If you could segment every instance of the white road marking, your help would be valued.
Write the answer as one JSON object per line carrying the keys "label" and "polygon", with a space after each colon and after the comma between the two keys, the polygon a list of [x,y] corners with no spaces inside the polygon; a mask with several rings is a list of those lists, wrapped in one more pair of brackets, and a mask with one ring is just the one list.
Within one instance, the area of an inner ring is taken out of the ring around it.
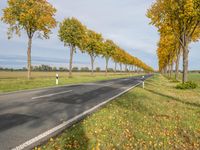
{"label": "white road marking", "polygon": [[130,80],[128,79],[121,79],[124,81]]}
{"label": "white road marking", "polygon": [[112,83],[103,84],[101,83],[87,83],[83,85],[90,85],[103,86],[110,86],[114,84]]}
{"label": "white road marking", "polygon": [[128,87],[120,87],[120,89],[126,89]]}
{"label": "white road marking", "polygon": [[32,97],[32,100],[46,97],[49,97],[61,94],[72,92],[72,90],[68,90],[70,91],[58,92],[60,93],[54,93],[46,95],[44,95],[36,97]]}
{"label": "white road marking", "polygon": [[110,86],[114,84],[112,83],[103,85],[104,86]]}
{"label": "white road marking", "polygon": [[22,150],[33,144],[46,137],[61,129],[65,127],[69,124],[86,115],[90,113],[96,109],[104,105],[110,101],[118,97],[132,89],[142,83],[140,81],[139,83],[131,87],[120,93],[97,105],[86,111],[85,111],[82,113],[78,115],[67,121],[66,121],[59,125],[41,134],[36,137],[33,138],[18,146],[12,149],[13,150]]}
{"label": "white road marking", "polygon": [[100,84],[94,83],[85,83],[82,85],[98,85]]}

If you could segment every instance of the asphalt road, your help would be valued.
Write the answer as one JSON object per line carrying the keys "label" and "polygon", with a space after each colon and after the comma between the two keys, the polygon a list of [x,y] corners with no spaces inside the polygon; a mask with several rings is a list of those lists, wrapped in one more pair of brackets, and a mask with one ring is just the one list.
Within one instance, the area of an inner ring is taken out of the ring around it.
{"label": "asphalt road", "polygon": [[[65,86],[50,88],[46,88],[38,90],[25,91],[1,95],[0,96],[0,150],[6,150],[16,148],[16,147],[48,130],[49,130],[61,124],[66,121],[78,116],[75,120],[79,119],[79,114],[80,114],[94,107],[123,92],[144,80],[150,77],[152,75],[146,75],[144,79],[141,79],[141,76],[128,78],[124,78],[98,82],[83,84],[69,86]],[[29,143],[24,146],[17,148],[20,149],[30,149],[33,145],[37,144],[49,136],[54,135],[52,134],[36,142]],[[57,132],[55,128],[54,134]]]}

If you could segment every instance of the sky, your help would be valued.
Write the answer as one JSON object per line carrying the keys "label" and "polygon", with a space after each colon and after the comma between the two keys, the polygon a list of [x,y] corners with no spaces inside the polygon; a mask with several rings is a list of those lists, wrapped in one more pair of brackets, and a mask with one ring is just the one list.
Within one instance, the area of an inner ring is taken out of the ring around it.
{"label": "sky", "polygon": [[[156,55],[157,43],[159,39],[159,35],[155,27],[149,25],[150,20],[146,16],[146,11],[150,7],[154,0],[89,0],[47,0],[57,9],[56,16],[56,20],[60,22],[65,18],[71,17],[75,17],[78,19],[90,29],[102,34],[105,39],[111,39],[118,45],[132,55],[137,57],[147,64],[151,66],[155,69],[158,69],[157,57]],[[43,40],[34,37],[32,48],[32,65],[37,65],[44,64],[59,67],[68,67],[69,57],[69,48],[64,46],[62,42],[59,41],[58,34],[58,28],[53,29],[49,40]],[[26,66],[27,43],[27,36],[23,31],[21,37],[14,36],[9,41],[7,37],[7,25],[1,22],[0,23],[0,66],[4,67],[21,68]],[[190,44],[189,67],[191,70],[200,69],[200,42]],[[83,67],[90,67],[90,57],[86,54],[82,54],[78,50],[74,57],[74,66]],[[105,60],[99,56],[95,62],[95,67],[105,68]],[[0,18],[2,15],[2,9],[6,7],[7,3],[7,0],[0,0]],[[113,67],[114,63],[110,61],[109,67]]]}

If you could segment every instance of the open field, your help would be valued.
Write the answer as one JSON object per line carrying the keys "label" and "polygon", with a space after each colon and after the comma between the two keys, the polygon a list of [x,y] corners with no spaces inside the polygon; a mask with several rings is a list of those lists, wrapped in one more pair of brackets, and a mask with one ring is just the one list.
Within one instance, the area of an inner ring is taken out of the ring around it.
{"label": "open field", "polygon": [[[4,92],[8,92],[21,90],[37,88],[53,86],[55,86],[55,77],[56,73],[54,72],[32,72],[32,78],[33,79],[29,80],[26,78],[27,72],[6,72],[2,71],[1,73],[0,71],[0,93]],[[105,73],[101,72],[102,73],[95,73],[95,76],[91,76],[91,74],[89,72],[85,73],[86,72],[79,73],[77,72],[73,73],[73,78],[68,78],[68,76],[67,72],[60,72],[59,75],[59,85],[74,84],[78,83],[91,82],[102,80],[107,80],[111,79],[124,77],[136,75],[140,75],[138,74],[118,73],[108,73],[108,76],[105,76]]]}
{"label": "open field", "polygon": [[[188,77],[188,81],[193,81],[198,84],[200,84],[200,73],[189,73]],[[181,83],[182,79],[182,75],[183,74],[179,73],[179,80]],[[175,74],[172,74],[172,76],[171,80],[174,80],[175,78]],[[166,77],[168,78],[167,74]]]}
{"label": "open field", "polygon": [[[145,90],[139,87],[132,90],[126,94],[118,98],[105,106],[79,123],[66,130],[63,134],[53,139],[50,139],[47,144],[38,149],[51,150],[62,150],[67,149],[72,150],[77,149],[81,150],[94,149],[122,149],[126,150],[139,149],[178,149],[199,150],[200,146],[200,87],[193,90],[184,90],[184,91],[175,89],[176,83],[175,83],[160,75],[156,75],[148,80],[145,85]],[[200,85],[200,74],[190,74],[190,80],[197,81]]]}
{"label": "open field", "polygon": [[[27,76],[27,72],[25,71],[0,71],[0,79],[4,79],[17,78],[26,78]],[[56,73],[58,73],[60,77],[68,77],[68,72],[32,72],[31,75],[32,73],[32,78],[36,78],[40,77],[42,78],[51,77],[55,77],[56,75]],[[76,76],[91,76],[91,73],[89,72],[73,72],[73,75]],[[103,76],[106,74],[103,72],[97,72],[93,74],[96,76]],[[123,74],[127,75],[127,73],[122,73],[118,72],[120,73],[108,73],[108,75],[123,75]]]}
{"label": "open field", "polygon": [[194,81],[200,85],[200,73],[190,73],[189,76],[188,80]]}

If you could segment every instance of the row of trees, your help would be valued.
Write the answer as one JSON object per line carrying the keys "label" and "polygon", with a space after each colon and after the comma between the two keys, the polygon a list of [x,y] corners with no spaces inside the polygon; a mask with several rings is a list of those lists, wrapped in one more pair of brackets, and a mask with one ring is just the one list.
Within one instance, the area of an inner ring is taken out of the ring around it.
{"label": "row of trees", "polygon": [[67,18],[60,24],[59,35],[60,39],[64,44],[65,46],[69,46],[70,48],[70,59],[69,72],[69,76],[73,75],[72,74],[72,69],[73,56],[77,49],[84,53],[86,53],[90,56],[91,60],[91,72],[93,76],[95,59],[98,55],[104,58],[106,63],[105,70],[107,76],[108,68],[108,63],[111,58],[115,63],[115,72],[117,63],[119,63],[121,67],[121,71],[122,69],[122,64],[124,64],[127,68],[128,64],[130,66],[136,66],[146,71],[153,71],[153,69],[147,65],[137,58],[132,56],[129,54],[124,50],[118,46],[111,40],[105,40],[102,36],[101,34],[97,33],[96,32],[89,29],[85,26],[79,21],[75,18]]}
{"label": "row of trees", "polygon": [[157,0],[148,11],[147,16],[151,19],[151,23],[157,27],[160,34],[160,40],[158,44],[157,54],[159,61],[159,70],[164,73],[169,72],[170,77],[171,76],[175,63],[175,69],[176,70],[175,77],[178,81],[179,64],[181,56],[183,56],[183,74],[182,81],[183,83],[187,82],[188,66],[188,62],[189,46],[191,42],[197,42],[200,37],[200,0]]}
{"label": "row of trees", "polygon": [[[126,67],[127,65],[133,66],[133,65],[146,71],[153,71],[153,69],[147,65],[137,58],[132,56],[119,47],[112,41],[103,39],[102,35],[93,31],[89,29],[76,19],[74,18],[68,18],[63,21],[60,25],[59,33],[58,34],[60,39],[64,44],[66,46],[70,47],[69,77],[73,76],[72,75],[72,70],[73,56],[77,49],[84,53],[88,53],[91,59],[91,69],[93,74],[94,63],[96,56],[101,56],[105,58],[106,62],[106,75],[108,70],[108,63],[110,59],[114,60],[116,64],[119,63],[121,67],[123,63]],[[14,33],[20,36],[20,31],[22,30],[26,31],[28,38],[27,63],[28,77],[29,79],[31,76],[31,54],[32,40],[35,35],[40,38],[48,39],[52,29],[57,26],[57,22],[55,18],[56,9],[49,3],[45,0],[8,0],[8,5],[3,11],[3,17],[0,19],[7,24],[9,24],[8,33],[8,37],[11,38]]]}

